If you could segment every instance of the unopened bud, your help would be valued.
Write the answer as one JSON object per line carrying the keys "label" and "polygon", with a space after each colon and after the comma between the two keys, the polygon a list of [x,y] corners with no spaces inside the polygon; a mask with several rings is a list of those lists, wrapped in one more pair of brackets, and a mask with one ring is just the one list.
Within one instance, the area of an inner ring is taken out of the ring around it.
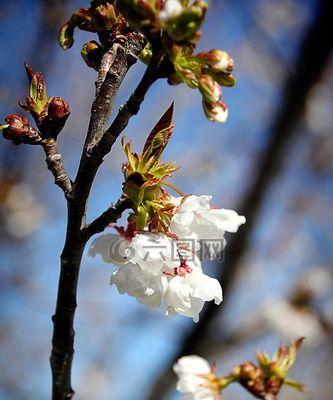
{"label": "unopened bud", "polygon": [[51,137],[55,139],[63,128],[70,114],[70,108],[69,103],[60,97],[53,97],[48,104],[47,113],[43,119],[39,127],[41,131],[45,137]]}
{"label": "unopened bud", "polygon": [[48,116],[53,119],[57,119],[62,118],[65,116],[68,117],[70,113],[70,108],[69,103],[62,98],[60,97],[53,97],[48,106]]}
{"label": "unopened bud", "polygon": [[98,32],[102,32],[111,29],[117,21],[117,18],[114,7],[109,3],[108,2],[104,4],[101,4],[92,10],[92,23],[94,27]]}
{"label": "unopened bud", "polygon": [[103,50],[101,46],[95,41],[90,41],[84,45],[81,51],[81,53],[82,57],[88,66],[95,69],[96,70],[98,70],[99,66],[100,66],[103,55]]}
{"label": "unopened bud", "polygon": [[202,53],[198,54],[198,58],[202,59],[204,61],[209,65],[211,66],[213,71],[215,72],[228,71],[232,71],[234,67],[234,62],[232,58],[230,57],[226,51],[218,50],[220,49],[216,49],[205,53]]}
{"label": "unopened bud", "polygon": [[5,118],[6,125],[2,125],[0,128],[2,131],[3,137],[7,140],[11,141],[17,145],[21,143],[34,144],[39,144],[42,140],[38,133],[30,124],[27,118],[20,116],[16,114],[12,114]]}
{"label": "unopened bud", "polygon": [[[171,19],[168,19],[168,13],[166,13],[164,18],[167,18],[165,22],[163,22],[163,27],[171,38],[176,41],[183,41],[185,40],[191,42],[198,40],[197,32],[200,28],[205,16],[207,8],[208,7],[206,2],[201,0],[197,0],[189,7],[181,10],[175,5],[174,0],[172,1],[169,14]],[[161,12],[160,17],[161,19]],[[162,16],[163,19],[163,13]]]}
{"label": "unopened bud", "polygon": [[159,13],[158,17],[161,22],[166,22],[173,19],[177,17],[181,14],[184,9],[180,1],[178,0],[166,0],[164,6],[160,12]]}
{"label": "unopened bud", "polygon": [[92,22],[91,13],[91,9],[81,8],[71,16],[70,20],[63,24],[59,32],[58,37],[58,41],[61,47],[65,50],[71,48],[74,42],[74,36],[73,38],[75,28],[82,30],[91,32],[95,32]]}
{"label": "unopened bud", "polygon": [[214,78],[221,86],[230,87],[234,86],[236,83],[236,77],[230,73],[226,72],[217,72],[219,73],[214,73]]}
{"label": "unopened bud", "polygon": [[215,103],[209,103],[205,101],[203,101],[203,106],[205,114],[208,119],[209,120],[213,122],[218,122],[223,123],[227,120],[228,114],[228,109],[225,103],[221,100],[219,102]]}
{"label": "unopened bud", "polygon": [[71,48],[74,42],[74,32],[75,26],[69,22],[66,22],[66,23],[62,25],[59,31],[58,36],[58,41],[61,47],[65,50]]}
{"label": "unopened bud", "polygon": [[211,103],[217,103],[220,99],[222,94],[221,89],[218,83],[213,80],[213,78],[208,75],[202,75],[199,80],[199,89],[205,101]]}

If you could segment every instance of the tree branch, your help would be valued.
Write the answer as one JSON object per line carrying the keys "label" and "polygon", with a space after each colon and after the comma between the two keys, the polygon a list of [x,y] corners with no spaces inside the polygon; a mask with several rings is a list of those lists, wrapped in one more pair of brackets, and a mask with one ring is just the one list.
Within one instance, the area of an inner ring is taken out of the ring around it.
{"label": "tree branch", "polygon": [[130,208],[131,204],[131,200],[125,197],[121,197],[116,204],[113,204],[104,212],[92,222],[85,227],[82,231],[83,237],[87,240],[96,234],[104,231],[104,230],[109,224],[114,223],[120,218],[122,214],[125,210]]}
{"label": "tree branch", "polygon": [[96,164],[91,157],[90,151],[100,139],[104,133],[113,108],[114,100],[120,86],[128,70],[136,61],[145,44],[142,34],[133,32],[125,43],[116,43],[106,57],[110,60],[105,60],[109,67],[103,81],[104,71],[100,71],[99,78],[96,84],[97,93],[92,106],[91,115],[87,136],[77,176],[73,186],[71,201],[67,201],[68,211],[68,217],[66,239],[61,258],[61,268],[58,289],[57,301],[55,313],[52,319],[54,326],[50,361],[53,379],[52,400],[60,400],[71,399],[74,394],[71,384],[71,369],[74,351],[74,331],[73,324],[76,307],[77,287],[83,251],[90,234],[103,229],[103,225],[118,219],[121,214],[121,208],[117,211],[111,208],[103,214],[86,229],[86,210],[89,193],[95,176],[103,158]]}
{"label": "tree branch", "polygon": [[53,175],[55,179],[55,184],[61,188],[65,195],[66,199],[70,199],[72,192],[72,183],[64,167],[63,160],[61,155],[58,151],[56,141],[53,139],[47,139],[42,142],[42,146],[45,152],[46,156],[46,160],[47,166]]}
{"label": "tree branch", "polygon": [[103,137],[94,150],[92,156],[99,158],[103,157],[109,153],[114,143],[127,126],[130,118],[138,113],[148,91],[155,81],[159,78],[158,69],[158,64],[160,60],[160,56],[156,55],[148,66],[139,84],[125,104],[119,110],[114,120],[105,133]]}
{"label": "tree branch", "polygon": [[[145,41],[140,33],[128,39],[125,44],[117,44],[117,53],[111,66],[99,90],[92,106],[91,115],[87,137],[79,168],[75,182],[75,190],[77,194],[77,200],[85,203],[89,195],[94,178],[100,165],[102,164],[105,154],[97,156],[95,149],[97,144],[101,139],[105,132],[107,124],[113,108],[115,98],[121,84],[130,67],[135,63],[145,44]],[[98,88],[100,83],[97,80],[96,87]]]}

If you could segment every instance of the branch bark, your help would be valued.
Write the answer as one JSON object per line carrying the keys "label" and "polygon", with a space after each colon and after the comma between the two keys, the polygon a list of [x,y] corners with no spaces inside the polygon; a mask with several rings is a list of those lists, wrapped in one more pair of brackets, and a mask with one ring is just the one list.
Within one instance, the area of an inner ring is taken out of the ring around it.
{"label": "branch bark", "polygon": [[116,221],[120,218],[123,212],[131,207],[131,200],[125,197],[121,197],[116,204],[111,205],[108,209],[104,212],[92,222],[85,227],[82,231],[82,234],[85,240],[89,240],[95,234],[103,232],[107,227],[107,226]]}
{"label": "branch bark", "polygon": [[[333,36],[329,34],[331,23],[330,16],[333,10],[333,3],[329,0],[322,0],[317,15],[305,36],[299,53],[299,57],[293,74],[288,77],[284,90],[284,97],[281,108],[277,114],[271,130],[271,135],[257,170],[256,178],[246,195],[240,208],[240,212],[247,217],[247,222],[239,231],[236,236],[229,241],[226,253],[226,258],[221,276],[219,278],[223,286],[224,294],[224,307],[228,296],[241,265],[240,260],[247,250],[250,237],[254,227],[263,200],[274,178],[278,175],[286,146],[296,133],[296,127],[303,114],[307,100],[312,89],[321,78],[324,70],[329,61],[333,45]],[[213,303],[209,303],[193,330],[184,335],[178,352],[154,383],[147,399],[152,400],[161,400],[173,384],[175,377],[172,371],[172,364],[183,355],[201,352],[206,352],[203,345],[207,339],[209,326],[219,310]]]}
{"label": "branch bark", "polygon": [[58,151],[56,141],[53,139],[47,139],[42,142],[42,146],[44,150],[46,157],[46,161],[48,168],[54,176],[55,180],[55,184],[59,186],[64,193],[66,199],[70,199],[72,192],[72,183],[64,167],[63,160],[61,155]]}

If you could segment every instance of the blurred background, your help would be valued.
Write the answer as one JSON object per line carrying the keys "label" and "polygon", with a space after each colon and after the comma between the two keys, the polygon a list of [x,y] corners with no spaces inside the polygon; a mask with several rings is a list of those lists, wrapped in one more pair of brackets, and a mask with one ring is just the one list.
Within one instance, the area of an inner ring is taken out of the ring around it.
{"label": "blurred background", "polygon": [[[238,83],[234,89],[225,88],[224,97],[229,106],[229,119],[225,125],[207,123],[201,110],[200,95],[184,86],[170,87],[162,80],[155,85],[143,105],[140,115],[132,119],[126,131],[139,152],[148,132],[173,100],[176,106],[174,135],[165,154],[165,159],[174,159],[181,167],[173,182],[186,193],[211,194],[216,205],[235,209],[247,217],[248,223],[233,237],[229,237],[224,265],[209,264],[206,268],[211,276],[221,276],[226,299],[220,307],[210,306],[197,325],[184,317],[166,318],[161,310],[149,310],[129,297],[119,295],[109,282],[112,266],[97,258],[84,257],[79,285],[73,381],[77,400],[174,400],[182,398],[175,390],[172,363],[177,355],[196,353],[218,363],[218,373],[227,374],[233,366],[253,357],[254,350],[264,349],[272,353],[280,343],[302,335],[307,338],[291,376],[307,385],[306,394],[299,394],[290,389],[283,389],[280,399],[331,400],[333,395],[331,372],[333,367],[333,114],[332,11],[332,1],[306,0],[212,0],[198,50],[206,50],[217,47],[227,50],[235,60]],[[55,306],[60,254],[64,239],[66,211],[62,193],[53,183],[39,148],[12,145],[1,139],[0,148],[0,371],[0,400],[50,399],[51,380],[48,361],[52,330],[51,317]],[[72,114],[58,142],[70,175],[75,174],[86,131],[93,94],[95,73],[82,62],[79,54],[82,44],[92,38],[90,34],[78,32],[74,47],[66,53],[56,43],[57,30],[76,8],[89,5],[87,0],[19,0],[12,2],[0,0],[0,116],[18,112],[17,99],[23,99],[27,92],[23,61],[43,72],[48,84],[48,95],[61,96],[71,102]],[[90,200],[89,219],[95,217],[120,196],[124,156],[118,143],[98,174]],[[144,67],[138,63],[130,72],[123,85],[116,107],[125,101],[143,73]],[[244,390],[231,387],[225,391],[224,400],[246,400],[252,398]]]}

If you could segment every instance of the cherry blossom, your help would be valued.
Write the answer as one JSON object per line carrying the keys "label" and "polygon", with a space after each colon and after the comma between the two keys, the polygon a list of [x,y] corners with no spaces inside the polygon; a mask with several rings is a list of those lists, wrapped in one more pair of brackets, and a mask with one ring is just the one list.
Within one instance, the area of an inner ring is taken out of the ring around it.
{"label": "cherry blossom", "polygon": [[173,277],[169,278],[168,287],[165,294],[164,302],[166,306],[166,314],[169,316],[173,316],[177,314],[193,318],[194,323],[199,321],[199,314],[203,307],[205,302],[214,300],[215,304],[219,305],[223,299],[221,286],[218,280],[205,275],[202,271],[200,262],[197,258],[194,262],[188,260],[181,262],[180,267],[176,269],[176,273]]}
{"label": "cherry blossom", "polygon": [[227,209],[215,209],[210,207],[211,196],[196,196],[192,195],[188,197],[174,199],[173,202],[177,207],[176,211],[171,221],[170,230],[172,232],[176,235],[183,238],[195,234],[199,240],[202,239],[223,239],[225,232],[236,233],[240,225],[244,224],[246,220],[244,216],[239,216],[235,211]]}
{"label": "cherry blossom", "polygon": [[214,381],[216,378],[207,360],[196,355],[191,355],[189,356],[185,356],[179,359],[175,365],[174,363],[173,369],[178,377],[177,390],[184,394],[184,400],[215,400],[219,399],[219,392],[216,385],[214,385]]}
{"label": "cherry blossom", "polygon": [[115,285],[121,294],[127,293],[130,297],[135,297],[137,301],[150,307],[160,307],[168,284],[166,276],[161,275],[157,276],[153,275],[146,271],[144,271],[137,265],[130,263],[128,263],[114,272],[111,277],[111,285]]}

